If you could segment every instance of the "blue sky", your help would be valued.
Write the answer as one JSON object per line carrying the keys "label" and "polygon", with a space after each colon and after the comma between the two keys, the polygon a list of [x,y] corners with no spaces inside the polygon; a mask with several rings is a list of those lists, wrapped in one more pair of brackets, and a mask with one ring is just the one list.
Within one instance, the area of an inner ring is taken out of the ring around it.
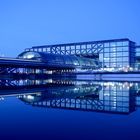
{"label": "blue sky", "polygon": [[140,44],[140,32],[139,28],[140,24],[140,0],[0,0],[0,55],[15,57],[22,51],[26,48],[33,46],[48,44],[66,43],[73,42],[87,41],[120,38],[129,38],[134,41]]}

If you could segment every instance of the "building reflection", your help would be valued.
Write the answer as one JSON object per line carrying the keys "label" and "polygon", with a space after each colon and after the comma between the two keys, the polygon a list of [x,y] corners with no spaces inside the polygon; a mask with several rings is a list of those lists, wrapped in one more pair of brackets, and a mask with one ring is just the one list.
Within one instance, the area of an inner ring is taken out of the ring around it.
{"label": "building reflection", "polygon": [[[32,105],[34,107],[54,108],[74,110],[102,112],[111,113],[128,114],[136,110],[137,107],[140,106],[140,83],[124,82],[112,82],[84,81],[76,81],[60,80],[56,80],[48,79],[50,80],[43,81],[39,81],[38,84],[43,83],[41,87],[37,87],[37,85],[34,80],[33,82],[29,81],[26,83],[31,83],[26,85],[24,80],[24,86],[26,86],[26,88],[20,89],[20,94],[16,94],[19,89],[16,89],[18,86],[8,90],[0,90],[1,98],[2,99],[6,97],[7,96],[15,96],[28,105]],[[32,82],[32,86],[31,88],[31,84]]]}
{"label": "building reflection", "polygon": [[26,103],[31,105],[34,106],[40,107],[55,108],[69,109],[76,110],[91,111],[95,111],[113,113],[122,113],[127,114],[132,112],[135,111],[136,105],[136,91],[134,85],[135,84],[130,83],[110,82],[88,82],[78,81],[71,87],[65,87],[46,89],[46,91],[39,94],[29,95],[23,95],[19,96],[20,99]]}

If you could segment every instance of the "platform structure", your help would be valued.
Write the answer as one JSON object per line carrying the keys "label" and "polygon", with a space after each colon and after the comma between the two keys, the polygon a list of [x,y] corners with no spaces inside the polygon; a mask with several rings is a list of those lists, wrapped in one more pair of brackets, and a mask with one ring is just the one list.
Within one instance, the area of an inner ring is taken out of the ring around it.
{"label": "platform structure", "polygon": [[59,44],[53,45],[33,46],[32,48],[28,48],[24,50],[27,51],[45,52],[53,54],[70,55],[74,55],[91,58],[95,59],[95,58],[99,60],[100,64],[101,65],[100,70],[107,71],[126,71],[138,69],[138,65],[136,63],[137,58],[136,54],[136,50],[137,48],[136,43],[132,41],[127,38],[123,38],[121,39],[115,39],[107,40],[95,41],[83,42],[75,43]]}
{"label": "platform structure", "polygon": [[41,52],[30,51],[26,52],[26,51],[19,54],[17,58],[0,58],[0,74],[12,73],[16,72],[14,73],[35,74],[48,74],[55,73],[55,74],[69,73],[77,69],[84,70],[89,70],[97,69],[99,66],[99,62],[96,58],[94,59],[82,57],[74,55],[66,55],[56,54]]}
{"label": "platform structure", "polygon": [[26,48],[25,51],[18,55],[17,58],[0,58],[0,75],[12,73],[21,74],[76,74],[83,73],[87,74],[91,73],[92,74],[101,74],[101,75],[105,74],[105,72],[113,73],[118,72],[125,74],[127,74],[125,72],[131,73],[140,72],[140,46],[136,45],[136,43],[132,41],[127,38],[124,38],[120,39],[114,39],[108,40],[94,41],[74,43],[60,44],[52,45],[34,46],[30,48]]}
{"label": "platform structure", "polygon": [[43,62],[39,60],[20,59],[18,58],[0,58],[0,79],[7,79],[12,78],[14,77],[12,76],[17,77],[21,75],[23,77],[22,75],[26,75],[33,74],[31,75],[40,74],[49,74],[50,71],[54,71],[59,73],[60,72],[65,72],[63,71],[72,72],[75,68],[75,66],[73,65],[60,65],[51,63],[49,64],[45,62]]}

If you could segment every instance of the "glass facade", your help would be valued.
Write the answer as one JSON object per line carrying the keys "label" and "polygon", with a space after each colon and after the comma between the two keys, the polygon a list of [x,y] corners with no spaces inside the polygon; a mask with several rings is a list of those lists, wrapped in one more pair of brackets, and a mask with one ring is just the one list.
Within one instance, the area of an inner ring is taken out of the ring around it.
{"label": "glass facade", "polygon": [[136,49],[136,59],[135,68],[136,70],[140,70],[140,46],[137,46]]}
{"label": "glass facade", "polygon": [[30,48],[28,48],[24,51],[48,52],[47,53],[55,54],[68,55],[77,55],[87,57],[89,58],[89,56],[94,60],[96,55],[96,57],[99,61],[98,65],[100,65],[99,68],[100,71],[125,71],[125,72],[129,71],[140,70],[140,46],[136,46],[135,42],[128,40],[130,39],[125,38],[123,39],[106,40],[98,41],[85,42],[75,43],[63,44],[53,45],[37,46]]}
{"label": "glass facade", "polygon": [[126,40],[121,41],[116,41],[104,43],[104,46],[102,50],[99,55],[99,61],[102,62],[102,66],[103,70],[112,71],[116,71],[114,70],[118,71],[120,70],[121,71],[126,71],[132,67],[132,68],[134,67],[135,59],[135,43],[132,42],[128,40]]}
{"label": "glass facade", "polygon": [[42,62],[44,62],[49,65],[57,65],[55,66],[62,65],[67,65],[72,66],[76,68],[87,69],[97,69],[98,67],[98,60],[94,59],[93,61],[93,59],[81,57],[68,55],[63,55],[53,54],[42,52],[34,52],[28,51],[30,52],[24,52],[19,55],[18,58],[30,59],[34,60],[38,60]]}
{"label": "glass facade", "polygon": [[134,110],[135,98],[135,94],[134,85],[130,83],[124,82],[125,83],[117,82],[104,82],[103,84],[102,82],[102,87],[103,87],[101,91],[100,90],[99,99],[102,100],[105,107],[104,109],[107,110],[112,111],[125,112],[129,111],[127,112]]}

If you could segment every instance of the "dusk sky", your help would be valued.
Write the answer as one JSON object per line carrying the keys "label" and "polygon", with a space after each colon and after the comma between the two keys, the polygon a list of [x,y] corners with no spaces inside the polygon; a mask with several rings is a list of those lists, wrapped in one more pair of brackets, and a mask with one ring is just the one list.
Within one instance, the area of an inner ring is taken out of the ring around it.
{"label": "dusk sky", "polygon": [[140,24],[140,0],[0,0],[0,56],[13,57],[15,57],[26,48],[39,45],[51,44],[64,43],[89,41],[110,39],[121,38],[129,38],[134,41],[140,44],[140,32],[139,28]]}

